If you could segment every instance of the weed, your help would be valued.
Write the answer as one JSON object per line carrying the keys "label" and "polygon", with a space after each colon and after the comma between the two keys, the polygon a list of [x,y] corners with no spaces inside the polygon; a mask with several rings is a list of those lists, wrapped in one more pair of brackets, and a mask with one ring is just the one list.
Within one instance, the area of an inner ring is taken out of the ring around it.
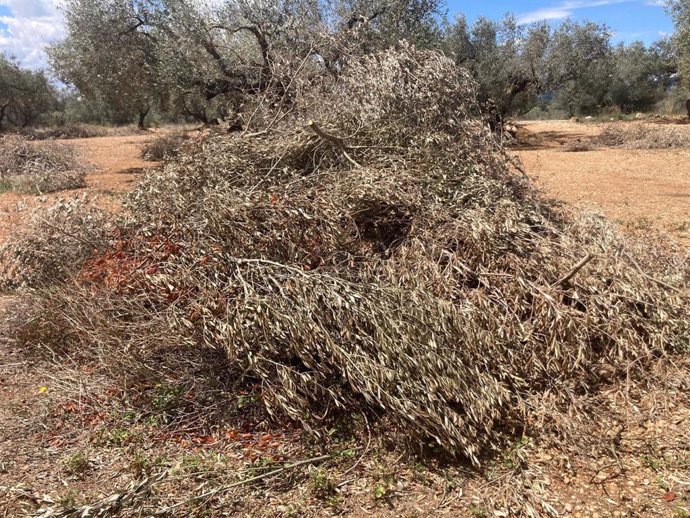
{"label": "weed", "polygon": [[523,451],[529,442],[529,438],[523,436],[516,441],[513,445],[503,452],[503,464],[506,469],[515,469],[524,463],[525,457]]}
{"label": "weed", "polygon": [[316,497],[324,499],[331,497],[335,494],[336,484],[327,471],[322,468],[311,471],[310,478],[313,492]]}
{"label": "weed", "polygon": [[242,394],[237,397],[236,402],[236,407],[238,410],[242,410],[254,405],[256,405],[259,401],[255,394]]}
{"label": "weed", "polygon": [[373,495],[374,500],[387,500],[392,496],[397,480],[394,475],[388,475],[382,479],[377,482],[374,488]]}
{"label": "weed", "polygon": [[121,447],[131,442],[132,435],[130,429],[124,428],[115,428],[111,429],[103,430],[99,432],[101,444],[113,447]]}
{"label": "weed", "polygon": [[656,480],[657,485],[663,490],[665,491],[669,491],[671,487],[668,481],[661,476],[658,476]]}
{"label": "weed", "polygon": [[71,489],[63,495],[57,501],[60,506],[66,509],[71,509],[76,508],[78,504],[78,500],[79,492],[77,489]]}
{"label": "weed", "polygon": [[166,413],[179,406],[182,400],[182,396],[185,391],[184,386],[169,385],[163,384],[158,384],[155,388],[154,397],[152,403],[154,407],[161,412]]}
{"label": "weed", "polygon": [[164,466],[170,462],[163,456],[150,457],[138,451],[136,451],[129,462],[129,470],[135,478],[140,478],[151,475],[158,467]]}
{"label": "weed", "polygon": [[72,455],[63,461],[63,465],[65,472],[74,477],[81,478],[89,472],[92,467],[92,462],[87,453],[83,452],[79,452]]}
{"label": "weed", "polygon": [[660,467],[660,463],[659,460],[649,455],[642,455],[641,459],[644,465],[655,471],[658,471]]}

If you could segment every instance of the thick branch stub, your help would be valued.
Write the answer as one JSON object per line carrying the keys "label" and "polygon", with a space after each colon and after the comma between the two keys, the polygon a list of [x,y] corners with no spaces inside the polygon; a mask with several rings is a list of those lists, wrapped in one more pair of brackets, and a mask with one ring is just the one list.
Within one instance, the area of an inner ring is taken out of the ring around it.
{"label": "thick branch stub", "polygon": [[356,167],[361,168],[362,166],[357,162],[347,153],[347,149],[344,143],[343,139],[336,136],[330,134],[321,129],[314,121],[310,120],[307,125],[315,134],[324,140],[332,143],[338,147],[348,161]]}
{"label": "thick branch stub", "polygon": [[554,288],[564,284],[574,277],[578,272],[594,258],[591,254],[587,254],[587,256],[580,261],[564,276],[552,285],[552,288]]}

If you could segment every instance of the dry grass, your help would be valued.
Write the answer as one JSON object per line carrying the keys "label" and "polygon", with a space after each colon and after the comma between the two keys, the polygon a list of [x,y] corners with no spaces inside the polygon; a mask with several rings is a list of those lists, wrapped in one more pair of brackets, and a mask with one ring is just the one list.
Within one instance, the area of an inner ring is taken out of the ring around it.
{"label": "dry grass", "polygon": [[628,149],[657,149],[680,148],[690,148],[690,131],[681,126],[640,123],[632,123],[627,125],[615,124],[606,126],[598,137],[593,140],[596,145],[610,147],[620,147]]}
{"label": "dry grass", "polygon": [[12,189],[23,193],[42,194],[62,190],[79,188],[85,186],[85,177],[87,168],[82,159],[72,148],[56,143],[43,142],[39,143],[31,142],[22,137],[12,136],[0,137],[0,180]]}
{"label": "dry grass", "polygon": [[644,386],[658,358],[689,353],[690,313],[682,292],[690,276],[687,254],[623,237],[604,220],[570,211],[543,199],[513,167],[509,156],[477,117],[474,83],[445,57],[404,47],[349,63],[336,90],[325,77],[319,82],[294,80],[296,107],[284,118],[256,112],[267,128],[260,134],[209,138],[147,178],[129,200],[130,219],[120,222],[107,249],[84,260],[79,274],[57,292],[48,287],[31,299],[33,317],[13,331],[23,344],[60,344],[60,353],[90,364],[127,386],[184,364],[203,365],[204,351],[224,350],[230,379],[257,392],[268,413],[300,422],[306,430],[321,432],[339,415],[360,412],[381,416],[417,445],[463,457],[477,463],[525,432],[566,431],[572,422],[563,416],[585,414],[593,409],[573,404],[584,394],[596,394],[602,385],[630,379]]}

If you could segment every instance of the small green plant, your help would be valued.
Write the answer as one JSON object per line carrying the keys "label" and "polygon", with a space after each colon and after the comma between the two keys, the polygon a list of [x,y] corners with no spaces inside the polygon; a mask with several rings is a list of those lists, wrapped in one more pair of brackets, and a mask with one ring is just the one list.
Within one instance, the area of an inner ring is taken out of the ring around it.
{"label": "small green plant", "polygon": [[137,478],[139,478],[151,475],[155,468],[167,464],[167,460],[163,456],[153,457],[148,456],[136,451],[129,463],[129,471]]}
{"label": "small green plant", "polygon": [[419,462],[415,462],[412,468],[413,478],[416,482],[421,483],[426,483],[429,479],[429,471],[427,467],[423,464]]}
{"label": "small green plant", "polygon": [[673,517],[674,518],[690,518],[690,509],[682,507],[678,507],[674,510]]}
{"label": "small green plant", "polygon": [[660,463],[659,460],[654,458],[654,457],[648,455],[644,455],[640,458],[646,466],[655,471],[658,471],[660,467]]}
{"label": "small green plant", "polygon": [[247,395],[243,394],[237,398],[236,403],[236,407],[238,410],[242,410],[250,406],[257,404],[259,401],[256,395],[251,394]]}
{"label": "small green plant", "polygon": [[77,497],[80,492],[76,489],[70,489],[67,493],[63,495],[59,498],[57,503],[62,507],[66,509],[72,509],[77,507]]}
{"label": "small green plant", "polygon": [[295,517],[299,517],[304,515],[304,510],[300,504],[296,504],[292,503],[286,506],[279,506],[278,508],[279,512],[283,513],[283,515],[290,518]]}
{"label": "small green plant", "polygon": [[528,445],[529,441],[528,437],[523,436],[503,452],[503,465],[509,469],[515,469],[523,463],[524,459],[523,449]]}
{"label": "small green plant", "polygon": [[92,467],[92,462],[87,453],[79,452],[72,455],[63,461],[63,465],[66,472],[70,475],[77,477],[81,477],[87,473]]}
{"label": "small green plant", "polygon": [[154,397],[152,403],[155,408],[160,411],[165,413],[180,405],[184,390],[184,386],[179,386],[162,384],[158,384],[155,388]]}
{"label": "small green plant", "polygon": [[395,476],[389,475],[384,478],[378,482],[374,488],[373,496],[375,500],[383,500],[388,499],[392,495],[394,486],[396,482]]}
{"label": "small green plant", "polygon": [[311,482],[314,495],[320,498],[327,498],[331,497],[335,494],[336,484],[334,480],[330,477],[328,472],[322,468],[316,470],[311,473]]}
{"label": "small green plant", "polygon": [[659,476],[656,481],[658,486],[665,491],[669,491],[671,487],[669,483],[663,477]]}
{"label": "small green plant", "polygon": [[122,446],[126,444],[130,441],[131,437],[131,433],[127,429],[121,428],[116,428],[106,433],[105,443],[110,446]]}

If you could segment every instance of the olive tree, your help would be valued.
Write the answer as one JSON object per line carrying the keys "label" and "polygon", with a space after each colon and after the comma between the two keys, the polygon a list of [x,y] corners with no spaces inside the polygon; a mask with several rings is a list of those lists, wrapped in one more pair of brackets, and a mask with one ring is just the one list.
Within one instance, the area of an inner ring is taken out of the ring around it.
{"label": "olive tree", "polygon": [[42,71],[34,71],[22,68],[17,61],[0,54],[0,131],[7,124],[18,127],[25,127],[33,125],[38,122],[40,118],[55,108],[56,104],[56,92]]}
{"label": "olive tree", "polygon": [[689,91],[690,89],[690,4],[685,0],[671,0],[669,3],[669,8],[675,22],[676,31],[673,37],[673,41],[675,46],[676,56],[679,72]]}
{"label": "olive tree", "polygon": [[145,30],[141,17],[147,12],[138,2],[127,0],[66,0],[64,8],[67,37],[49,49],[48,54],[53,69],[60,80],[76,87],[82,95],[95,102],[107,105],[122,122],[136,118],[140,127],[144,127],[146,116],[165,94],[165,89],[158,76],[158,60],[154,37]]}
{"label": "olive tree", "polygon": [[[670,11],[674,19],[676,29],[673,40],[678,69],[684,89],[690,94],[690,3],[686,0],[669,0],[668,5]],[[690,98],[686,103],[688,117],[690,117]]]}
{"label": "olive tree", "polygon": [[610,90],[610,95],[612,103],[624,112],[647,111],[664,98],[672,82],[672,77],[675,72],[675,65],[671,58],[667,41],[661,41],[648,47],[641,42],[635,42],[628,45],[621,43],[613,51],[615,69]]}
{"label": "olive tree", "polygon": [[225,117],[242,113],[248,98],[274,93],[282,100],[292,71],[307,62],[311,65],[317,63],[330,73],[338,74],[343,62],[353,51],[364,52],[377,49],[401,38],[409,38],[427,46],[437,39],[435,18],[438,14],[438,0],[336,0],[329,2],[313,0],[66,0],[67,38],[50,50],[52,63],[60,78],[76,86],[84,95],[105,100],[108,104],[143,114],[156,102],[164,110],[208,121],[217,116]]}
{"label": "olive tree", "polygon": [[541,96],[559,93],[564,103],[571,106],[576,104],[570,100],[587,94],[597,96],[606,89],[598,79],[608,77],[611,66],[611,55],[610,36],[606,27],[592,23],[579,23],[568,21],[553,29],[545,22],[524,25],[518,24],[513,16],[508,16],[499,22],[480,17],[471,27],[462,16],[446,30],[446,48],[455,58],[457,62],[471,71],[479,83],[481,95],[495,111],[495,117],[497,125],[507,115],[527,112],[535,106]]}

